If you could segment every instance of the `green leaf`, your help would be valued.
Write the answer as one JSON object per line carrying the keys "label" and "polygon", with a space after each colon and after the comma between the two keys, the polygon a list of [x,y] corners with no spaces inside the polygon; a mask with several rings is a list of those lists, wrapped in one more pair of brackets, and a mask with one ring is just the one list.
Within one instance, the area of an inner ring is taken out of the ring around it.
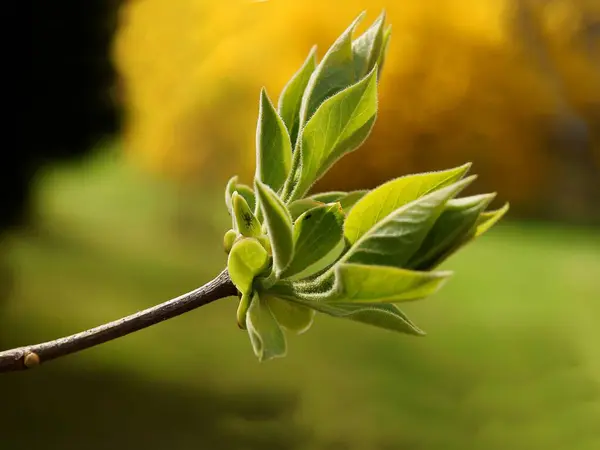
{"label": "green leaf", "polygon": [[317,302],[321,303],[333,298],[336,294],[335,287],[335,278],[333,272],[329,271],[315,279],[297,281],[287,280],[281,280],[266,289],[265,292],[269,295],[293,301],[299,300],[311,302]]}
{"label": "green leaf", "polygon": [[351,208],[365,195],[370,191],[366,190],[357,190],[349,192],[338,191],[328,192],[315,194],[306,198],[317,202],[328,203],[339,202],[345,214],[348,214]]}
{"label": "green leaf", "polygon": [[225,201],[229,214],[233,216],[233,211],[232,198],[233,192],[235,192],[238,179],[238,176],[233,176],[233,177],[229,179],[228,183],[226,184],[225,193]]}
{"label": "green leaf", "polygon": [[256,189],[260,205],[262,209],[268,234],[270,238],[272,250],[275,274],[278,278],[292,260],[294,251],[293,242],[292,219],[286,207],[281,200],[273,190],[259,180],[255,180]]}
{"label": "green leaf", "polygon": [[345,222],[345,235],[350,243],[354,243],[381,220],[397,209],[421,197],[453,183],[462,178],[471,166],[470,162],[462,166],[449,170],[409,175],[392,180],[371,191],[365,195],[354,205]]}
{"label": "green leaf", "polygon": [[428,270],[440,264],[439,258],[446,255],[447,251],[463,241],[475,224],[480,214],[494,198],[496,194],[484,194],[474,196],[449,200],[446,204],[442,213],[428,234],[418,251],[410,260],[407,267],[419,270]]}
{"label": "green leaf", "polygon": [[278,104],[278,111],[289,132],[291,142],[293,146],[297,139],[299,129],[300,115],[300,107],[303,95],[310,78],[316,67],[316,46],[311,48],[307,58],[304,62],[301,68],[297,71],[284,88],[280,96]]}
{"label": "green leaf", "polygon": [[294,221],[302,214],[307,211],[311,209],[319,206],[323,206],[325,204],[322,202],[316,201],[310,198],[304,198],[299,200],[294,201],[288,205],[288,209],[292,218]]}
{"label": "green leaf", "polygon": [[233,210],[237,229],[242,236],[251,237],[259,236],[261,233],[261,227],[257,218],[256,218],[246,200],[236,191],[234,191],[232,197]]}
{"label": "green leaf", "polygon": [[260,362],[279,357],[284,357],[286,353],[286,341],[282,330],[265,300],[255,293],[250,305],[246,318],[246,325],[253,349]]}
{"label": "green leaf", "polygon": [[381,74],[383,69],[388,50],[391,37],[392,30],[392,26],[391,24],[386,27],[384,31],[382,49],[380,53],[379,58],[377,63],[378,67],[378,81],[381,77]]}
{"label": "green leaf", "polygon": [[338,93],[324,102],[302,130],[300,140],[300,147],[294,152],[291,175],[286,182],[283,198],[288,202],[302,197],[312,185],[317,180],[340,158],[345,154],[354,150],[362,144],[369,134],[375,121],[377,110],[377,86],[374,68],[370,74],[356,84]]}
{"label": "green leaf", "polygon": [[325,303],[318,302],[300,301],[301,303],[318,311],[334,317],[346,319],[374,326],[388,330],[412,335],[421,336],[426,334],[417,326],[394,304],[371,304]]}
{"label": "green leaf", "polygon": [[329,268],[341,257],[346,247],[346,241],[342,238],[334,247],[321,258],[315,262],[307,266],[302,270],[292,276],[285,277],[286,279],[292,281],[303,280],[317,275]]}
{"label": "green leaf", "polygon": [[257,239],[253,238],[243,238],[235,242],[228,257],[227,267],[232,282],[241,293],[247,293],[251,292],[254,278],[264,272],[268,266],[269,262],[269,257],[267,252]]}
{"label": "green leaf", "polygon": [[265,299],[268,305],[279,324],[288,330],[299,334],[303,333],[309,329],[313,322],[315,312],[314,310],[303,305],[282,299],[272,296],[265,296]]}
{"label": "green leaf", "polygon": [[[474,180],[475,176],[472,176],[421,197],[397,209],[380,220],[356,241],[340,261],[361,264],[404,267],[421,245],[427,234],[443,210],[445,203],[463,189]],[[351,211],[350,216],[357,212],[358,204]],[[365,220],[372,222],[373,217],[365,215]]]}
{"label": "green leaf", "polygon": [[270,289],[268,295],[279,297],[329,315],[335,317],[343,318],[372,325],[389,330],[415,335],[425,335],[399,308],[392,304],[365,304],[325,301],[334,294],[333,284],[334,276],[329,274],[319,280],[308,282],[279,282]]}
{"label": "green leaf", "polygon": [[333,203],[338,201],[346,196],[348,192],[340,191],[332,191],[330,192],[318,193],[305,198],[312,200],[322,203]]}
{"label": "green leaf", "polygon": [[260,98],[259,117],[256,135],[256,146],[257,150],[256,163],[256,178],[271,187],[274,191],[278,191],[283,185],[290,171],[292,154],[292,147],[286,126],[268,97],[265,89],[262,88]]}
{"label": "green leaf", "polygon": [[245,184],[236,184],[236,192],[245,199],[251,211],[254,211],[256,206],[256,201],[253,189]]}
{"label": "green leaf", "polygon": [[352,46],[352,33],[365,14],[363,11],[352,23],[338,38],[328,50],[319,64],[311,76],[304,92],[300,109],[300,130],[325,100],[354,83],[356,81],[354,71],[354,64]]}
{"label": "green leaf", "polygon": [[[314,265],[327,256],[335,249],[340,247],[340,242],[344,242],[343,231],[344,215],[338,202],[313,208],[302,214],[295,222],[293,227],[294,247],[294,256],[290,264],[282,274],[284,278],[291,277],[302,272],[310,266]],[[325,266],[329,263],[334,261],[325,262]],[[305,273],[306,277],[312,273]]]}
{"label": "green leaf", "polygon": [[508,201],[503,207],[497,210],[482,213],[479,218],[478,218],[474,237],[477,237],[483,234],[499,221],[506,213],[509,209],[510,206]]}
{"label": "green leaf", "polygon": [[223,245],[226,253],[230,252],[234,243],[237,239],[238,238],[238,234],[235,230],[231,229],[225,233],[223,240]]}
{"label": "green leaf", "polygon": [[447,271],[431,272],[421,272],[391,267],[354,264],[340,264],[335,266],[336,288],[336,296],[333,301],[347,303],[391,303],[416,300],[427,297],[437,292],[453,273]]}
{"label": "green leaf", "polygon": [[256,204],[253,190],[249,186],[242,184],[238,183],[238,177],[234,175],[228,182],[226,186],[225,193],[225,200],[226,204],[229,214],[233,216],[233,208],[232,199],[233,193],[237,191],[246,201],[251,209],[254,210]]}
{"label": "green leaf", "polygon": [[247,291],[241,295],[236,314],[237,323],[239,328],[245,330],[246,328],[246,323],[247,313],[254,295],[253,291]]}
{"label": "green leaf", "polygon": [[353,41],[352,45],[355,67],[355,71],[357,79],[361,78],[373,69],[380,59],[381,52],[383,51],[384,37],[384,33],[385,11],[383,11],[373,24],[361,35]]}

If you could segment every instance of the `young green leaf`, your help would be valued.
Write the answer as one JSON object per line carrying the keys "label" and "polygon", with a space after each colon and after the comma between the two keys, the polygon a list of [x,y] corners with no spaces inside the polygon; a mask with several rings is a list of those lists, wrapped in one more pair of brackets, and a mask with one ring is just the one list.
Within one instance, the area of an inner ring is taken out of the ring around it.
{"label": "young green leaf", "polygon": [[226,185],[225,192],[225,202],[229,213],[233,218],[233,209],[232,198],[233,192],[235,192],[238,179],[238,176],[234,176],[229,179]]}
{"label": "young green leaf", "polygon": [[329,98],[323,103],[301,131],[300,146],[294,153],[291,176],[287,180],[284,189],[284,197],[287,202],[300,198],[307,192],[314,182],[320,178],[335,162],[345,154],[354,150],[362,144],[369,134],[375,121],[377,110],[377,83],[374,69],[370,74],[357,83]]}
{"label": "young green leaf", "polygon": [[397,209],[421,197],[453,183],[462,178],[472,165],[469,163],[454,169],[403,176],[385,183],[362,197],[354,206],[348,216],[344,225],[346,238],[352,243],[356,241],[381,220]]}
{"label": "young green leaf", "polygon": [[316,46],[312,46],[308,56],[301,68],[297,71],[284,88],[280,96],[278,104],[278,111],[289,132],[290,139],[293,147],[296,142],[299,130],[300,114],[300,107],[303,95],[310,78],[316,67]]}
{"label": "young green leaf", "polygon": [[265,299],[277,321],[281,326],[288,330],[299,334],[303,333],[309,329],[313,322],[315,312],[314,310],[303,305],[282,299],[272,296],[264,296]]}
{"label": "young green leaf", "polygon": [[371,71],[380,59],[380,56],[383,50],[384,38],[384,33],[385,11],[383,11],[373,24],[361,35],[353,41],[352,45],[355,67],[355,71],[357,79],[361,78]]}
{"label": "young green leaf", "polygon": [[322,202],[316,201],[310,198],[305,198],[294,201],[288,205],[288,209],[292,218],[294,221],[301,215],[307,211],[311,209],[319,206],[323,206],[325,204]]}
{"label": "young green leaf", "polygon": [[281,281],[272,286],[268,295],[278,297],[307,307],[334,317],[344,318],[355,321],[372,325],[389,330],[415,335],[425,335],[395,304],[367,304],[327,301],[335,294],[333,273],[329,273],[319,281],[303,282],[295,282]]}
{"label": "young green leaf", "polygon": [[238,233],[235,230],[231,229],[225,233],[223,241],[224,248],[226,253],[230,253],[231,249],[232,249],[233,245],[238,237]]}
{"label": "young green leaf", "polygon": [[303,304],[317,311],[334,317],[346,319],[374,326],[391,331],[403,333],[418,336],[422,336],[426,334],[417,326],[394,304],[359,304],[337,303],[328,303],[304,301],[300,300],[299,303]]}
{"label": "young green leaf", "polygon": [[363,11],[354,21],[338,38],[328,50],[319,64],[311,76],[304,92],[300,109],[300,121],[299,130],[302,130],[303,126],[311,117],[323,102],[326,99],[353,84],[356,80],[354,72],[354,64],[352,46],[352,33],[365,14]]}
{"label": "young green leaf", "polygon": [[284,280],[280,280],[275,284],[268,287],[265,292],[269,295],[288,300],[294,301],[299,300],[311,302],[317,302],[321,303],[326,301],[335,297],[336,293],[335,289],[335,278],[333,272],[329,271],[314,279],[296,281],[292,281],[288,279]]}
{"label": "young green leaf", "polygon": [[340,191],[333,191],[329,192],[318,193],[305,198],[323,203],[333,203],[338,201],[346,196],[348,192]]}
{"label": "young green leaf", "polygon": [[259,180],[255,180],[256,189],[260,204],[263,213],[268,234],[270,238],[274,265],[275,275],[279,277],[289,264],[293,257],[294,249],[293,242],[292,219],[286,207],[281,200],[273,190]]}
{"label": "young green leaf", "polygon": [[477,237],[483,234],[499,221],[506,213],[509,209],[509,203],[506,203],[503,207],[497,210],[482,213],[477,221],[477,223],[474,237]]}
{"label": "young green leaf", "polygon": [[509,205],[507,202],[503,207],[497,210],[481,213],[477,218],[474,225],[463,236],[442,252],[432,259],[424,262],[420,264],[420,269],[426,269],[430,270],[439,265],[467,244],[482,234],[494,225],[509,209]]}
{"label": "young green leaf", "polygon": [[318,202],[327,203],[339,202],[345,214],[348,214],[351,208],[365,195],[370,191],[366,190],[357,190],[349,192],[337,191],[321,193],[307,197],[307,199],[313,200]]}
{"label": "young green leaf", "polygon": [[286,341],[282,330],[265,300],[256,293],[254,293],[246,318],[246,325],[253,349],[260,362],[279,357],[284,357],[286,353]]}
{"label": "young green leaf", "polygon": [[256,135],[256,146],[257,150],[256,161],[256,173],[255,177],[276,191],[282,187],[288,175],[291,166],[292,152],[292,147],[286,126],[268,97],[265,89],[262,88],[260,98],[259,117]]}
{"label": "young green leaf", "polygon": [[[436,190],[409,203],[392,212],[361,236],[352,246],[340,261],[361,264],[404,267],[421,245],[427,234],[441,213],[446,202],[457,194],[475,179],[475,175],[440,189]],[[365,215],[364,219],[372,223],[374,217]],[[353,215],[357,210],[357,204],[349,215]]]}
{"label": "young green leaf", "polygon": [[232,282],[241,293],[247,293],[251,292],[254,278],[262,273],[267,269],[269,262],[269,257],[267,252],[257,239],[253,238],[243,238],[235,242],[228,257],[228,271]]}
{"label": "young green leaf", "polygon": [[237,184],[236,188],[236,192],[245,199],[251,211],[254,211],[256,206],[256,199],[252,188],[244,184]]}
{"label": "young green leaf", "polygon": [[378,80],[380,79],[389,46],[392,30],[392,26],[391,24],[386,27],[384,31],[382,49],[380,53],[379,58],[377,63],[378,67]]}
{"label": "young green leaf", "polygon": [[248,237],[253,237],[261,235],[261,227],[259,222],[254,215],[247,202],[236,190],[232,196],[233,211],[237,228],[241,235]]}
{"label": "young green leaf", "polygon": [[447,202],[442,213],[428,234],[418,251],[408,262],[407,267],[419,270],[427,270],[437,265],[438,258],[443,255],[466,237],[475,224],[480,214],[494,198],[496,194],[484,194],[458,199],[452,199]]}
{"label": "young green leaf", "polygon": [[238,177],[234,175],[228,182],[226,186],[225,193],[225,200],[226,204],[229,214],[233,216],[233,210],[232,197],[234,192],[238,192],[247,202],[251,210],[254,210],[256,204],[253,190],[249,186],[242,184],[238,183]]}
{"label": "young green leaf", "polygon": [[355,264],[340,264],[335,266],[336,288],[337,296],[328,301],[347,303],[391,303],[416,300],[428,297],[438,291],[453,273],[447,271],[431,272],[420,272],[392,267]]}
{"label": "young green leaf", "polygon": [[342,255],[346,247],[346,241],[342,238],[332,249],[321,258],[315,262],[307,266],[303,270],[291,276],[285,278],[290,281],[304,280],[308,278],[312,278],[330,268]]}
{"label": "young green leaf", "polygon": [[246,328],[246,321],[247,313],[254,295],[253,291],[247,291],[242,294],[239,301],[238,306],[236,313],[237,323],[239,328],[245,330]]}
{"label": "young green leaf", "polygon": [[344,215],[338,203],[333,203],[316,207],[307,211],[296,220],[293,227],[294,247],[294,256],[290,264],[282,274],[283,278],[291,277],[303,271],[308,267],[318,262],[336,248],[339,248],[339,243],[344,241],[343,232]]}

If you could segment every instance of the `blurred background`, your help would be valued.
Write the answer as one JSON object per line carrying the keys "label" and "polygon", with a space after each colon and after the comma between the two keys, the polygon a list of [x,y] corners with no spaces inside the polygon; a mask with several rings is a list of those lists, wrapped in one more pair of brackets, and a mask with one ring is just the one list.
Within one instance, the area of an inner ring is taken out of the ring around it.
{"label": "blurred background", "polygon": [[13,80],[27,80],[25,114],[22,96],[9,105],[23,132],[0,171],[0,349],[52,339],[106,322],[191,290],[216,275],[226,263],[220,240],[229,225],[222,194],[225,182],[233,173],[249,184],[254,168],[254,137],[260,87],[274,99],[316,42],[319,57],[362,9],[369,11],[361,31],[385,8],[394,31],[380,87],[380,115],[366,146],[341,161],[314,190],[371,188],[390,178],[413,172],[449,168],[471,160],[479,177],[472,190],[498,192],[496,205],[511,201],[510,215],[487,235],[444,264],[457,273],[440,294],[424,302],[407,305],[407,313],[430,334],[418,339],[321,316],[307,335],[288,337],[289,357],[260,365],[253,355],[247,335],[235,326],[236,299],[227,299],[130,336],[54,362],[36,371],[0,375],[0,448],[97,449],[171,449],[590,450],[600,448],[600,184],[600,3],[596,0],[470,0],[393,1],[105,0],[46,2],[38,0],[26,5],[33,24],[33,50],[31,66],[14,63]]}

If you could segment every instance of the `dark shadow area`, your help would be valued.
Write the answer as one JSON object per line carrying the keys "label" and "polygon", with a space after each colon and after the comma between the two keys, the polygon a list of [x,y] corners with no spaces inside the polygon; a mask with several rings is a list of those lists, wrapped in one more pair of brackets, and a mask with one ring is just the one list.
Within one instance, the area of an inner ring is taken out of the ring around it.
{"label": "dark shadow area", "polygon": [[203,391],[187,390],[168,384],[133,378],[121,373],[104,371],[82,372],[52,366],[25,373],[4,374],[0,380],[0,394],[3,406],[0,413],[0,449],[38,448],[67,450],[124,449],[241,449],[295,449],[304,446],[310,438],[306,431],[295,424],[293,416],[298,404],[298,398],[292,393],[242,390],[225,392],[208,384]]}
{"label": "dark shadow area", "polygon": [[111,57],[113,37],[117,28],[120,0],[100,0],[48,2],[40,0],[17,2],[5,11],[5,23],[13,23],[18,32],[7,37],[7,50],[4,54],[4,65],[9,68],[3,105],[8,112],[9,120],[3,120],[4,132],[4,148],[11,154],[11,163],[0,164],[0,230],[27,222],[30,212],[31,182],[41,167],[60,161],[67,161],[84,157],[104,139],[118,136],[123,112],[116,92],[118,79]]}

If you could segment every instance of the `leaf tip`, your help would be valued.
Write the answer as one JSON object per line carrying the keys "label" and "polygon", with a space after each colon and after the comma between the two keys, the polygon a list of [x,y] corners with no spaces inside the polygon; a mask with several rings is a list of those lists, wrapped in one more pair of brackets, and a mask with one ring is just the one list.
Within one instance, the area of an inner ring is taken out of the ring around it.
{"label": "leaf tip", "polygon": [[456,184],[462,186],[460,187],[465,187],[472,183],[473,182],[478,178],[478,175],[477,174],[473,174],[457,182]]}
{"label": "leaf tip", "polygon": [[461,169],[463,173],[463,175],[468,173],[471,169],[473,165],[473,163],[472,162],[468,162],[458,167]]}

